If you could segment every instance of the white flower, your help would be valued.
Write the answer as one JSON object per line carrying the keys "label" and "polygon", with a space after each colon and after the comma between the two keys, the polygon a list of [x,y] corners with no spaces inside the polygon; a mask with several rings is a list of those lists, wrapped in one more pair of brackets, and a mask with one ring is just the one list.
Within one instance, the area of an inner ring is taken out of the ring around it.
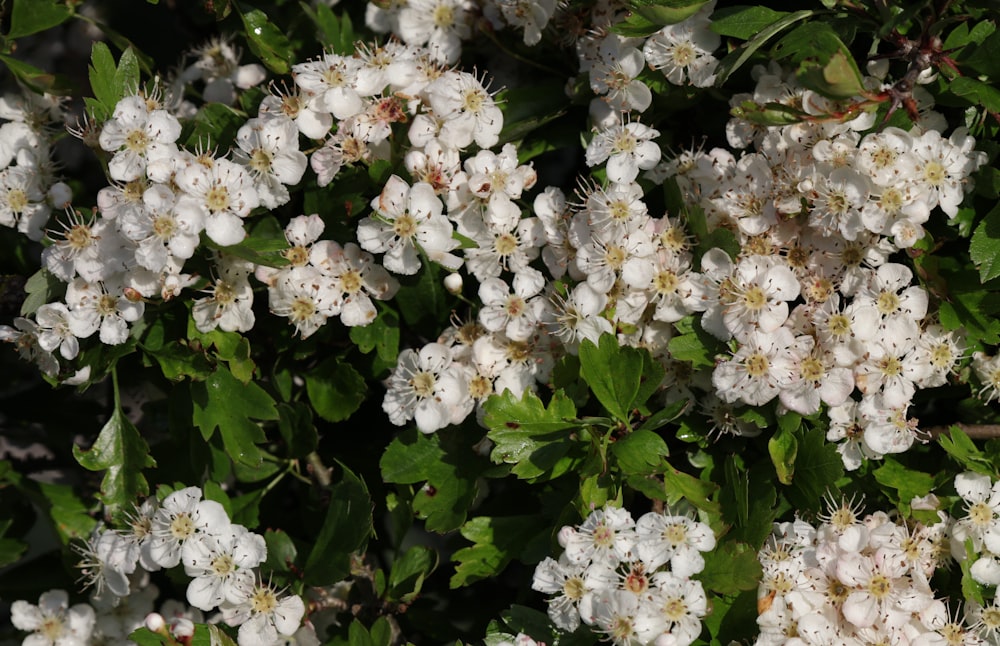
{"label": "white flower", "polygon": [[244,332],[250,330],[256,321],[252,308],[253,302],[253,291],[247,277],[251,269],[245,265],[245,261],[234,260],[221,263],[219,270],[219,276],[205,291],[209,293],[208,297],[195,300],[192,310],[192,316],[199,331],[205,334],[217,327],[225,331],[237,331]]}
{"label": "white flower", "polygon": [[65,304],[56,302],[45,304],[38,308],[35,315],[38,328],[38,345],[47,352],[53,352],[58,348],[64,359],[73,360],[79,352],[79,339],[71,329],[71,315]]}
{"label": "white flower", "polygon": [[222,605],[223,621],[232,626],[239,625],[238,638],[238,646],[273,646],[279,642],[279,636],[291,636],[298,630],[305,612],[305,606],[302,598],[297,595],[278,596],[282,594],[267,583],[256,582],[239,586],[237,594],[238,602]]}
{"label": "white flower", "polygon": [[474,142],[483,150],[497,144],[503,124],[503,115],[484,85],[473,75],[463,72],[450,71],[443,74],[425,89],[428,102],[435,115],[441,120],[441,128],[439,138],[442,144],[455,149],[465,148]]}
{"label": "white flower", "polygon": [[302,338],[307,338],[324,325],[329,317],[339,315],[341,308],[340,294],[335,288],[333,280],[314,267],[293,267],[287,271],[279,273],[274,283],[268,288],[270,310],[276,315],[288,318]]}
{"label": "white flower", "polygon": [[794,339],[788,328],[783,327],[769,333],[752,331],[731,359],[717,364],[712,375],[712,381],[719,397],[729,403],[739,400],[751,406],[760,406],[772,400],[784,385],[788,384],[794,373],[791,352]]}
{"label": "white flower", "polygon": [[341,322],[347,326],[363,326],[372,322],[377,315],[377,311],[371,299],[390,300],[398,290],[400,284],[382,266],[377,264],[371,254],[363,251],[354,243],[348,243],[342,247],[334,241],[322,241],[316,245],[310,256],[310,261],[332,279],[334,290],[338,292],[341,303],[340,316]]}
{"label": "white flower", "polygon": [[192,163],[177,173],[175,180],[179,189],[185,193],[177,201],[175,209],[178,216],[191,218],[198,217],[193,211],[200,212],[204,218],[206,235],[221,246],[237,244],[245,238],[242,220],[259,204],[259,198],[252,179],[244,167],[224,159],[216,159],[210,168],[200,163]]}
{"label": "white flower", "polygon": [[387,382],[387,390],[382,407],[393,424],[402,425],[414,418],[418,429],[425,433],[431,433],[453,423],[460,423],[471,410],[472,402],[468,395],[468,386],[459,367],[453,364],[451,350],[442,344],[430,343],[417,352],[409,348],[401,352],[395,369]]}
{"label": "white flower", "polygon": [[86,604],[76,604],[70,608],[68,594],[62,590],[51,590],[40,595],[38,606],[20,600],[14,601],[10,608],[12,625],[19,630],[32,632],[22,641],[22,646],[87,646],[94,628],[95,620],[94,608]]}
{"label": "white flower", "polygon": [[202,491],[197,487],[188,487],[169,494],[162,502],[151,522],[152,538],[150,548],[150,557],[163,568],[170,568],[179,564],[184,543],[200,533],[220,534],[229,531],[230,521],[222,505],[215,501],[202,499]]}
{"label": "white flower", "polygon": [[411,45],[425,45],[433,58],[439,62],[451,64],[457,61],[461,52],[461,40],[469,37],[471,32],[469,22],[472,3],[467,0],[408,0],[399,12],[397,33],[404,42]]}
{"label": "white flower", "polygon": [[144,312],[143,300],[134,298],[130,291],[126,290],[120,279],[101,283],[90,283],[80,277],[71,282],[67,289],[66,302],[70,311],[70,330],[76,337],[87,338],[99,330],[101,342],[108,345],[118,345],[124,343],[128,337],[129,329],[128,324],[139,320]]}
{"label": "white flower", "polygon": [[237,131],[236,142],[239,148],[233,152],[235,161],[246,166],[255,180],[255,186],[262,206],[272,210],[290,199],[285,185],[295,185],[299,183],[307,166],[307,158],[298,148],[298,130],[293,121],[286,117],[276,117],[268,119],[251,119]]}
{"label": "white flower", "polygon": [[597,133],[587,146],[585,159],[588,166],[595,166],[607,160],[607,176],[610,181],[616,183],[630,183],[636,179],[640,169],[647,170],[652,168],[659,162],[661,155],[660,148],[654,140],[661,133],[636,121],[616,125]]}
{"label": "white flower", "polygon": [[710,87],[714,82],[718,61],[711,53],[718,48],[721,41],[719,35],[711,31],[709,21],[705,18],[711,10],[712,3],[705,6],[697,15],[679,23],[666,26],[648,38],[643,47],[643,52],[647,61],[651,68],[662,72],[669,82],[676,85],[689,84],[698,87]]}
{"label": "white flower", "polygon": [[192,578],[186,593],[188,602],[195,607],[208,612],[226,601],[237,604],[242,600],[241,590],[255,582],[254,568],[266,559],[266,545],[262,536],[248,531],[245,527],[233,524],[227,532],[196,534],[183,543],[181,554],[186,574]]}
{"label": "white flower", "polygon": [[647,566],[649,571],[653,571],[669,561],[671,568],[671,572],[676,576],[684,579],[704,570],[704,560],[700,553],[710,551],[716,546],[716,540],[711,528],[684,515],[663,514],[651,512],[640,517],[636,524],[636,551],[639,557]]}
{"label": "white flower", "polygon": [[419,182],[411,186],[394,174],[387,182],[380,195],[372,201],[371,207],[377,215],[364,218],[358,223],[357,236],[361,247],[367,251],[386,254],[383,260],[385,268],[395,273],[408,275],[417,273],[421,265],[417,250],[417,244],[430,258],[453,270],[460,266],[461,259],[447,252],[458,247],[458,241],[452,238],[453,227],[447,218],[442,215],[443,205],[429,184]]}
{"label": "white flower", "polygon": [[145,173],[147,162],[172,156],[176,153],[175,142],[181,133],[181,125],[176,118],[163,109],[150,109],[145,97],[135,95],[122,98],[116,106],[112,118],[104,124],[98,140],[103,150],[115,153],[108,165],[111,178],[118,181],[128,182],[138,179]]}

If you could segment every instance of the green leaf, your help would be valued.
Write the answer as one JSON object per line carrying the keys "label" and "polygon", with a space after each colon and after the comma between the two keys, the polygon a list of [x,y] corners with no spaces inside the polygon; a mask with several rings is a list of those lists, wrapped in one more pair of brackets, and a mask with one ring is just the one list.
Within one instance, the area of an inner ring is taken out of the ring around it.
{"label": "green leaf", "polygon": [[267,529],[264,534],[264,538],[267,549],[267,558],[261,568],[266,572],[291,572],[297,556],[297,550],[291,538],[282,530]]}
{"label": "green leaf", "polygon": [[763,6],[735,6],[720,8],[712,14],[710,26],[711,30],[723,36],[728,36],[748,40],[759,34],[764,30],[790,14],[783,11],[776,11]]}
{"label": "green leaf", "polygon": [[341,16],[337,16],[329,6],[321,3],[315,6],[315,14],[306,2],[300,2],[303,11],[312,18],[319,30],[319,39],[322,44],[330,48],[334,53],[348,56],[354,53],[355,36],[352,23],[349,15],[345,10]]}
{"label": "green leaf", "polygon": [[[490,459],[497,463],[514,464],[513,473],[524,480],[559,476],[568,466],[568,462],[561,462],[578,441],[572,438],[580,427],[573,402],[559,391],[554,393],[547,409],[536,394],[526,391],[522,398],[516,398],[508,389],[501,394],[491,395],[484,405],[484,423],[489,428],[488,437],[495,443]],[[554,472],[554,468],[561,464],[563,468]]]}
{"label": "green leaf", "polygon": [[770,533],[776,513],[777,492],[774,483],[774,472],[764,463],[752,467],[748,470],[741,468],[742,460],[737,456],[726,457],[724,468],[726,486],[722,488],[720,500],[722,507],[723,520],[732,527],[728,535],[733,539],[753,545],[760,545]]}
{"label": "green leaf", "polygon": [[643,38],[657,32],[662,26],[644,16],[637,12],[630,12],[624,20],[619,21],[610,26],[609,31],[622,36],[632,38],[632,37]]}
{"label": "green leaf", "polygon": [[[972,34],[993,26],[993,31],[979,43],[974,46],[970,46],[964,49],[960,58],[960,63],[963,67],[971,69],[980,74],[995,79],[1000,76],[1000,31],[996,31],[996,26],[984,21],[976,25],[970,34],[969,40],[973,40]],[[949,49],[955,46],[946,42],[945,47]]]}
{"label": "green leaf", "polygon": [[793,481],[798,448],[798,439],[793,430],[781,426],[778,431],[768,440],[768,451],[777,474],[779,482],[789,486]]}
{"label": "green leaf", "polygon": [[699,322],[692,319],[693,324],[690,332],[677,335],[670,339],[668,343],[668,349],[672,357],[677,360],[690,362],[694,368],[715,366],[715,354],[723,349],[721,342],[713,336],[703,330]]}
{"label": "green leaf", "polygon": [[90,104],[95,110],[94,118],[98,121],[103,121],[111,116],[117,104],[121,99],[138,91],[140,80],[139,61],[134,51],[130,47],[124,51],[117,65],[107,45],[96,41],[92,47],[91,62],[89,69],[89,78],[94,97],[99,105]]}
{"label": "green leaf", "polygon": [[376,319],[365,326],[350,327],[350,338],[358,347],[361,352],[366,354],[376,349],[376,356],[386,366],[394,366],[399,353],[400,332],[399,325],[399,318],[395,311],[387,307],[382,307]]}
{"label": "green leaf", "polygon": [[24,288],[27,295],[21,306],[20,316],[28,316],[36,312],[41,305],[59,300],[65,292],[66,284],[49,271],[43,267],[26,280]]}
{"label": "green leaf", "polygon": [[[658,384],[663,375],[662,367],[655,363],[647,351],[629,347],[620,347],[616,337],[610,334],[603,334],[599,339],[599,346],[588,340],[584,340],[579,346],[579,355],[581,366],[581,375],[599,400],[614,418],[622,422],[629,423],[633,406],[643,404],[645,401],[638,401],[642,383],[652,381],[654,387]],[[651,392],[645,387],[643,391],[647,398]]]}
{"label": "green leaf", "polygon": [[963,76],[953,79],[947,86],[951,93],[965,99],[974,104],[980,105],[990,112],[995,113],[1000,112],[1000,90],[990,84],[977,79]]}
{"label": "green leaf", "polygon": [[256,445],[266,440],[266,436],[255,420],[275,420],[279,418],[275,403],[269,394],[254,382],[244,384],[235,378],[230,371],[220,365],[212,376],[202,382],[190,383],[191,400],[193,404],[193,422],[201,431],[203,438],[207,440],[219,429],[227,454],[235,461],[253,467],[258,466],[262,461],[262,455]]}
{"label": "green leaf", "polygon": [[663,462],[662,458],[669,455],[669,450],[664,439],[654,432],[642,429],[637,429],[611,445],[611,453],[616,457],[618,465],[624,475],[648,475],[660,472]]}
{"label": "green leaf", "polygon": [[267,68],[277,74],[282,75],[289,73],[292,56],[292,48],[291,43],[283,31],[269,21],[266,14],[257,8],[246,13],[240,14],[244,27],[244,32],[251,50]]}
{"label": "green leaf", "polygon": [[306,403],[297,401],[290,403],[282,403],[277,406],[279,416],[278,429],[287,446],[288,456],[294,458],[304,458],[310,453],[316,450],[318,443],[318,433],[313,421],[312,410]]}
{"label": "green leaf", "polygon": [[405,603],[411,603],[419,594],[425,580],[437,567],[439,561],[437,551],[425,546],[413,546],[392,563],[388,584],[388,598]]}
{"label": "green leaf", "polygon": [[964,468],[977,473],[988,475],[992,478],[996,479],[998,475],[988,456],[974,444],[970,437],[957,426],[951,426],[947,434],[941,434],[938,438],[938,442],[946,452]]}
{"label": "green leaf", "polygon": [[6,54],[0,54],[0,60],[13,75],[30,89],[39,93],[47,92],[58,95],[67,95],[72,93],[71,85],[69,79],[64,75],[50,73]]}
{"label": "green leaf", "polygon": [[322,419],[333,422],[347,420],[359,407],[366,397],[367,388],[364,378],[349,364],[336,357],[330,357],[305,374],[306,387],[310,402],[316,412]]}
{"label": "green leaf", "polygon": [[462,548],[455,552],[452,558],[456,562],[455,573],[450,582],[450,587],[454,589],[497,576],[514,559],[531,563],[531,558],[524,558],[526,549],[535,544],[544,554],[548,547],[548,537],[547,520],[538,515],[524,515],[505,517],[477,517],[470,520],[461,527],[461,535],[474,543],[471,547]]}
{"label": "green leaf", "polygon": [[969,252],[972,260],[976,265],[980,273],[980,280],[984,283],[1000,275],[1000,203],[987,213],[975,230],[970,243]]}
{"label": "green leaf", "polygon": [[106,471],[102,482],[99,496],[113,517],[118,518],[125,512],[129,511],[139,497],[147,495],[150,490],[142,470],[156,465],[149,452],[149,448],[136,427],[130,422],[121,409],[115,381],[115,409],[92,446],[85,451],[74,445],[73,453],[78,463],[86,469],[93,471]]}
{"label": "green leaf", "polygon": [[679,23],[696,14],[710,0],[629,0],[627,4],[630,8],[655,24],[662,25],[670,25]]}
{"label": "green leaf", "polygon": [[677,419],[686,412],[693,402],[687,399],[683,399],[674,402],[656,411],[643,422],[640,428],[643,430],[654,431]]}
{"label": "green leaf", "polygon": [[805,60],[800,66],[797,72],[798,81],[806,87],[814,90],[825,96],[836,99],[846,99],[861,95],[865,92],[862,75],[853,57],[846,48],[833,53],[827,60]]}
{"label": "green leaf", "polygon": [[10,17],[10,29],[6,36],[12,39],[18,38],[41,32],[61,24],[70,18],[73,14],[73,10],[64,3],[53,0],[13,0]]}
{"label": "green leaf", "polygon": [[667,495],[667,502],[674,505],[682,498],[686,499],[690,504],[697,508],[713,514],[719,513],[720,509],[719,504],[709,499],[718,489],[718,485],[712,482],[701,480],[689,474],[671,467],[664,470],[663,474],[664,482],[664,490]]}
{"label": "green leaf", "polygon": [[825,494],[836,494],[836,482],[844,476],[843,461],[834,444],[826,443],[825,432],[818,428],[813,428],[805,433],[799,440],[795,466],[794,480],[786,495],[793,506],[800,510],[817,511]]}
{"label": "green leaf", "polygon": [[499,135],[498,146],[508,142],[521,140],[566,113],[571,102],[562,88],[564,80],[558,79],[540,83],[530,83],[506,90],[498,95],[499,105],[504,115],[503,128]]}
{"label": "green leaf", "polygon": [[932,475],[906,467],[893,458],[885,456],[882,466],[872,472],[877,482],[896,491],[895,495],[891,497],[892,502],[908,516],[910,508],[910,503],[914,498],[926,496],[935,487],[935,480]]}
{"label": "green leaf", "polygon": [[[720,88],[734,72],[741,67],[764,45],[773,37],[797,22],[813,16],[816,12],[815,10],[801,10],[790,14],[784,15],[779,19],[760,29],[748,41],[721,60],[717,68],[715,85]],[[713,29],[716,22],[716,14],[723,14],[723,9],[713,14],[712,21]],[[743,31],[749,30],[755,24],[751,19]],[[736,29],[739,21],[734,21],[729,29]]]}
{"label": "green leaf", "polygon": [[[201,107],[195,115],[192,122],[194,126],[184,130],[183,140],[188,148],[215,148],[224,149],[233,145],[239,128],[246,122],[246,116],[239,113],[229,106],[219,103],[210,103]],[[233,247],[250,252],[256,251],[244,242],[234,246],[226,247],[227,252],[238,254]],[[281,241],[283,245],[277,249],[287,248],[288,243],[282,236]],[[256,262],[256,256],[247,259]]]}
{"label": "green leaf", "polygon": [[169,635],[165,634],[156,633],[143,626],[131,632],[128,636],[128,640],[135,643],[138,646],[171,646],[174,641]]}
{"label": "green leaf", "polygon": [[383,479],[388,482],[403,484],[424,483],[413,497],[412,508],[417,516],[426,519],[426,528],[431,531],[444,532],[459,528],[464,522],[478,491],[477,480],[489,463],[472,449],[471,443],[461,428],[450,428],[427,436],[412,428],[400,434],[386,449],[380,462]]}
{"label": "green leaf", "polygon": [[0,538],[0,568],[16,563],[27,550],[28,545],[22,541],[11,538]]}
{"label": "green leaf", "polygon": [[746,544],[726,541],[720,544],[713,550],[704,553],[705,568],[695,577],[701,581],[705,589],[723,595],[734,595],[742,591],[757,589],[762,575],[761,565],[758,559],[756,549]]}
{"label": "green leaf", "polygon": [[367,487],[361,479],[341,464],[344,473],[340,482],[331,488],[329,503],[324,521],[306,562],[304,572],[306,585],[316,586],[330,585],[347,577],[351,571],[351,554],[362,551],[373,531],[372,503]]}

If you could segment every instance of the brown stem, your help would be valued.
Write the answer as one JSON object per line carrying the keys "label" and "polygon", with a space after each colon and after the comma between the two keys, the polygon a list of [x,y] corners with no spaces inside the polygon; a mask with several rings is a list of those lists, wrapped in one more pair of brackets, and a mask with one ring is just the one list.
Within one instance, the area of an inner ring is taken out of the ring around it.
{"label": "brown stem", "polygon": [[936,426],[924,429],[922,430],[934,437],[949,433],[952,427],[957,427],[972,439],[987,439],[1000,438],[1000,425],[968,424],[957,423],[947,426]]}

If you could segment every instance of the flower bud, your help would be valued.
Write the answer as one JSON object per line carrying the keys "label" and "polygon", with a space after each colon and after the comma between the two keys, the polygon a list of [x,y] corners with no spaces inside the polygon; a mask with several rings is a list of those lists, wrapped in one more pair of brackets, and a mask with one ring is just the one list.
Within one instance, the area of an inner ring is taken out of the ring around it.
{"label": "flower bud", "polygon": [[153,611],[145,617],[144,624],[147,629],[153,632],[162,634],[165,633],[166,622],[162,615]]}
{"label": "flower bud", "polygon": [[462,292],[463,284],[463,279],[460,273],[451,273],[444,278],[444,286],[448,292],[454,295],[458,295]]}

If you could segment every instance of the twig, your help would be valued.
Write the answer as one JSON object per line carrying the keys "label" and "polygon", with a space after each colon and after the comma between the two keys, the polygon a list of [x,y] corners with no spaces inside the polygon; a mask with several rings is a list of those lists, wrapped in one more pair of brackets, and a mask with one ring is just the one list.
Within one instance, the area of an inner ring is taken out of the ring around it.
{"label": "twig", "polygon": [[1000,438],[1000,425],[974,424],[967,424],[958,423],[945,426],[936,426],[924,429],[922,430],[927,433],[932,437],[936,437],[943,434],[949,434],[951,427],[957,427],[967,435],[971,438],[976,439],[987,439]]}

